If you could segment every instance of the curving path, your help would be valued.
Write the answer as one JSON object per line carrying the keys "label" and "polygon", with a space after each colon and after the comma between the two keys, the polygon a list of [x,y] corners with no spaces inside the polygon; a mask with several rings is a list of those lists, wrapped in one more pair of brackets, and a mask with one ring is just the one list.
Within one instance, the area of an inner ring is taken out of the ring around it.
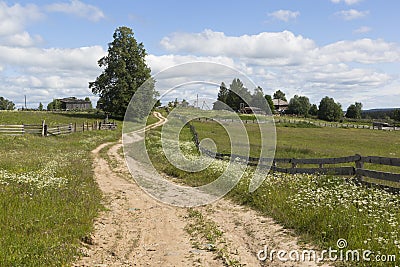
{"label": "curving path", "polygon": [[[94,232],[82,245],[82,256],[73,266],[219,266],[325,266],[310,262],[301,262],[259,261],[256,253],[267,245],[271,248],[288,250],[300,249],[297,238],[289,231],[284,229],[270,218],[259,215],[254,211],[226,200],[222,199],[215,203],[207,206],[191,209],[174,207],[159,202],[148,195],[134,182],[126,166],[121,152],[122,142],[102,144],[93,151],[94,159],[94,174],[97,182],[104,195],[104,203],[106,210],[102,211],[94,223]],[[209,225],[215,225],[222,234],[211,248],[209,242],[195,231],[188,233],[187,229],[193,229],[193,219],[189,215],[193,210],[202,215],[203,220]],[[168,120],[158,113],[154,113],[160,121],[136,132],[140,133],[163,124]],[[106,154],[100,153],[106,149]]]}

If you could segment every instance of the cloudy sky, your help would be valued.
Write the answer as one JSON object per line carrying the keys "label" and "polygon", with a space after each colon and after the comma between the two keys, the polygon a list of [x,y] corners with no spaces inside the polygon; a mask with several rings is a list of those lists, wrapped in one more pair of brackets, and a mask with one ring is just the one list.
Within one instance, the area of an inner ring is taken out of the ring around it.
{"label": "cloudy sky", "polygon": [[166,68],[182,63],[196,61],[209,61],[227,65],[243,72],[267,93],[271,94],[278,89],[284,91],[289,98],[296,94],[309,96],[311,102],[317,104],[325,96],[333,97],[345,108],[354,101],[362,102],[366,109],[375,108],[400,107],[400,36],[398,28],[400,24],[400,0],[377,1],[373,0],[282,0],[278,1],[266,0],[233,1],[223,0],[184,1],[172,0],[147,1],[129,0],[107,1],[82,0],[0,1],[0,95],[22,107],[26,94],[29,107],[36,108],[41,101],[45,105],[54,98],[72,96],[96,99],[88,88],[88,82],[93,81],[101,72],[96,61],[107,53],[107,44],[112,41],[113,31],[120,26],[127,26],[133,29],[136,39],[144,44],[148,54],[147,61],[154,74]]}

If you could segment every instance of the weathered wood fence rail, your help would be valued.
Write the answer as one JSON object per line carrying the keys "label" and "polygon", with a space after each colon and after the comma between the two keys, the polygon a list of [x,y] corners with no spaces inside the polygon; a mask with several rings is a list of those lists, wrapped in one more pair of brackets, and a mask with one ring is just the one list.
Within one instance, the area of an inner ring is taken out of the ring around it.
{"label": "weathered wood fence rail", "polygon": [[101,122],[97,121],[89,123],[90,122],[80,123],[72,123],[60,125],[52,126],[54,125],[47,125],[44,120],[41,125],[30,125],[26,124],[18,125],[0,125],[0,135],[16,135],[31,134],[45,136],[52,136],[66,134],[70,134],[74,132],[80,132],[98,130],[114,130],[117,128],[117,124],[115,122],[109,123]]}
{"label": "weathered wood fence rail", "polygon": [[[241,156],[241,155],[217,153],[200,146],[197,132],[195,128],[192,124],[189,124],[193,137],[195,143],[197,147],[202,153],[214,158],[223,160],[236,159],[244,160],[248,165],[264,167],[265,166],[271,166],[271,170],[281,172],[293,174],[301,173],[306,174],[326,174],[352,176],[356,176],[359,182],[366,184],[372,184],[363,180],[363,177],[367,177],[379,180],[399,183],[400,187],[400,173],[393,173],[376,171],[372,170],[364,169],[364,163],[392,166],[400,167],[400,158],[393,158],[373,156],[362,156],[357,154],[352,156],[329,158],[309,158],[305,159],[287,158],[258,158]],[[326,167],[326,165],[331,165],[344,164],[346,163],[353,163],[353,166],[331,167]],[[318,165],[318,167],[308,167],[310,168],[299,167],[299,165]],[[282,164],[290,165],[290,167],[282,167]]]}

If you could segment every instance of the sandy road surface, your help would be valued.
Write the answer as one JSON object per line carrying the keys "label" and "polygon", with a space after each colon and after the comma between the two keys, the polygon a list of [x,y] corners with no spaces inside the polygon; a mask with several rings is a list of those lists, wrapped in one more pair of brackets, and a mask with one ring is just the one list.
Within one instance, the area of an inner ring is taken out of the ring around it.
{"label": "sandy road surface", "polygon": [[[121,152],[122,143],[105,143],[93,150],[95,178],[105,197],[104,204],[106,208],[94,222],[94,231],[91,237],[81,243],[83,255],[73,266],[230,266],[322,266],[312,262],[299,262],[261,261],[257,259],[257,252],[266,245],[272,249],[297,250],[301,251],[302,247],[297,244],[297,238],[277,224],[270,218],[259,215],[254,211],[223,199],[213,204],[193,209],[179,208],[161,203],[146,194],[134,181],[126,166]],[[187,230],[193,228],[193,219],[188,214],[193,210],[202,215],[202,219],[206,225],[213,224],[222,234],[213,244],[199,233]],[[160,120],[157,124],[145,128],[147,129],[160,125],[166,121],[160,114],[156,114]]]}

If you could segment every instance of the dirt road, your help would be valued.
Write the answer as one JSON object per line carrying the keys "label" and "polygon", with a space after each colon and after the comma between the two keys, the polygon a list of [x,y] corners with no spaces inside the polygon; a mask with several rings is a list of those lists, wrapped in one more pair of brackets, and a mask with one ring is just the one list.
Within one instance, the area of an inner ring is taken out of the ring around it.
{"label": "dirt road", "polygon": [[[134,181],[125,164],[122,154],[122,143],[105,143],[93,150],[95,178],[104,195],[106,209],[95,221],[93,234],[82,242],[82,250],[83,256],[72,266],[236,266],[321,266],[312,261],[306,262],[283,262],[276,259],[260,261],[256,254],[266,246],[270,249],[283,250],[287,251],[304,249],[304,245],[300,247],[297,243],[296,237],[269,218],[259,215],[254,211],[223,199],[211,205],[191,209],[174,207],[159,202],[143,192]],[[164,123],[165,119],[160,116],[160,121],[157,125]]]}

